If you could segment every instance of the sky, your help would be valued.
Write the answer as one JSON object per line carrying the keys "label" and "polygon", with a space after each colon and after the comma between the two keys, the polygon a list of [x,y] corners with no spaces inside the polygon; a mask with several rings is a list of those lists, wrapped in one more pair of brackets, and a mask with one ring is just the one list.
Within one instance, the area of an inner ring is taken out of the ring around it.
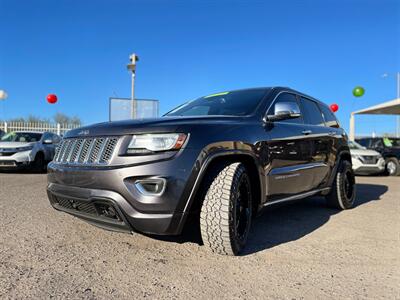
{"label": "sky", "polygon": [[[396,98],[396,72],[400,72],[400,1],[396,0],[230,1],[161,0],[123,1],[119,0],[109,1],[24,1],[0,0],[0,88],[8,91],[8,99],[0,103],[0,120],[31,115],[49,118],[57,112],[78,116],[87,124],[109,120],[108,102],[109,96],[130,97],[130,76],[126,68],[130,53],[139,54],[135,91],[137,98],[159,99],[161,115],[185,101],[216,92],[250,87],[271,86],[288,86],[317,98],[328,104],[335,103],[339,105],[338,117],[343,127],[348,130],[350,112]],[[356,128],[357,134],[395,132],[395,117],[381,116],[358,116]],[[366,91],[364,97],[356,98],[351,94],[354,86],[363,86]],[[46,96],[50,93],[57,94],[59,101],[54,105],[47,104]]]}

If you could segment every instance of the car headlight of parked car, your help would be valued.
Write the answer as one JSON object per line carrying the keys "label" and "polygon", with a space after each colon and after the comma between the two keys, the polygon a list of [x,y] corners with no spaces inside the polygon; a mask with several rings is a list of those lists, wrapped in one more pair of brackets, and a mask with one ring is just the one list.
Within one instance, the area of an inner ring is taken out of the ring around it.
{"label": "car headlight of parked car", "polygon": [[351,157],[354,159],[358,159],[359,161],[363,161],[360,155],[352,154],[351,153]]}
{"label": "car headlight of parked car", "polygon": [[28,151],[33,149],[33,146],[24,146],[26,147],[21,147],[15,148],[15,151],[18,152]]}
{"label": "car headlight of parked car", "polygon": [[131,140],[128,146],[127,154],[146,154],[154,152],[166,151],[171,150],[179,150],[183,145],[188,135],[181,133],[161,133],[159,134],[145,134],[133,135]]}

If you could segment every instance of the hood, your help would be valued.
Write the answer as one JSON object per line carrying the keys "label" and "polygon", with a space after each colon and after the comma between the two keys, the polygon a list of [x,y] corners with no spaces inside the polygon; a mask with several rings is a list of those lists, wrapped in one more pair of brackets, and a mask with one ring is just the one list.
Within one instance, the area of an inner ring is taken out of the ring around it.
{"label": "hood", "polygon": [[394,155],[400,159],[400,147],[387,147],[386,149],[385,147],[382,153],[386,155],[390,154]]}
{"label": "hood", "polygon": [[376,156],[380,155],[380,153],[374,150],[366,149],[350,149],[350,153],[354,155],[367,156]]}
{"label": "hood", "polygon": [[143,133],[156,132],[160,133],[165,132],[175,132],[183,125],[220,124],[234,124],[239,122],[248,117],[226,116],[192,116],[190,117],[164,117],[152,119],[147,119],[131,120],[111,122],[105,122],[83,127],[69,131],[65,136],[66,138],[73,137],[97,136],[124,135],[135,133]]}
{"label": "hood", "polygon": [[14,148],[25,147],[32,146],[36,143],[19,142],[10,142],[0,141],[0,149],[5,149]]}

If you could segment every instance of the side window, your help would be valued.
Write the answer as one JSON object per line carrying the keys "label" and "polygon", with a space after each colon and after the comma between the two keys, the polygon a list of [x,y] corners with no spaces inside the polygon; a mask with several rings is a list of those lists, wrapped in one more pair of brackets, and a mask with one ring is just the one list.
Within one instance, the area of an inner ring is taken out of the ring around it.
{"label": "side window", "polygon": [[383,145],[384,147],[382,140],[380,139],[376,139],[378,140],[373,141],[371,146],[374,148],[383,148]]}
{"label": "side window", "polygon": [[312,125],[325,126],[324,120],[321,112],[318,106],[315,102],[302,97],[301,98],[302,110],[304,118],[305,123],[308,124]]}
{"label": "side window", "polygon": [[319,105],[320,108],[324,117],[326,126],[331,127],[338,128],[340,127],[338,122],[335,116],[327,106],[323,105]]}
{"label": "side window", "polygon": [[[294,107],[298,108],[298,112],[300,112],[300,110],[298,102],[296,96],[293,94],[287,93],[283,93],[279,95],[270,108],[268,112],[268,114],[272,114],[271,115],[275,114],[275,108],[278,102],[279,103],[292,103]],[[296,124],[303,124],[303,119],[301,115],[300,117],[291,119],[288,119],[281,122]]]}

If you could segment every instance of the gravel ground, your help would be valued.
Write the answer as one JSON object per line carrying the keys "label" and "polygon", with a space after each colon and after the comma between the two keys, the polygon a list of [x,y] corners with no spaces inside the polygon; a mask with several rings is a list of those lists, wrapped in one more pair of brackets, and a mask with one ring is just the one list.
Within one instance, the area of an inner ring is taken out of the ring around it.
{"label": "gravel ground", "polygon": [[256,220],[250,238],[247,253],[240,257],[226,257],[213,254],[199,244],[199,239],[190,227],[182,237],[161,239],[138,234],[130,235],[101,230],[71,216],[54,210],[50,206],[45,194],[46,177],[42,174],[0,174],[0,299],[43,298],[105,299],[112,297],[124,299],[145,298],[187,298],[210,299],[214,298],[333,299],[400,299],[400,178],[378,177],[357,177],[358,187],[357,206],[352,210],[341,212],[326,208],[320,198],[313,198],[291,204],[272,207]]}

